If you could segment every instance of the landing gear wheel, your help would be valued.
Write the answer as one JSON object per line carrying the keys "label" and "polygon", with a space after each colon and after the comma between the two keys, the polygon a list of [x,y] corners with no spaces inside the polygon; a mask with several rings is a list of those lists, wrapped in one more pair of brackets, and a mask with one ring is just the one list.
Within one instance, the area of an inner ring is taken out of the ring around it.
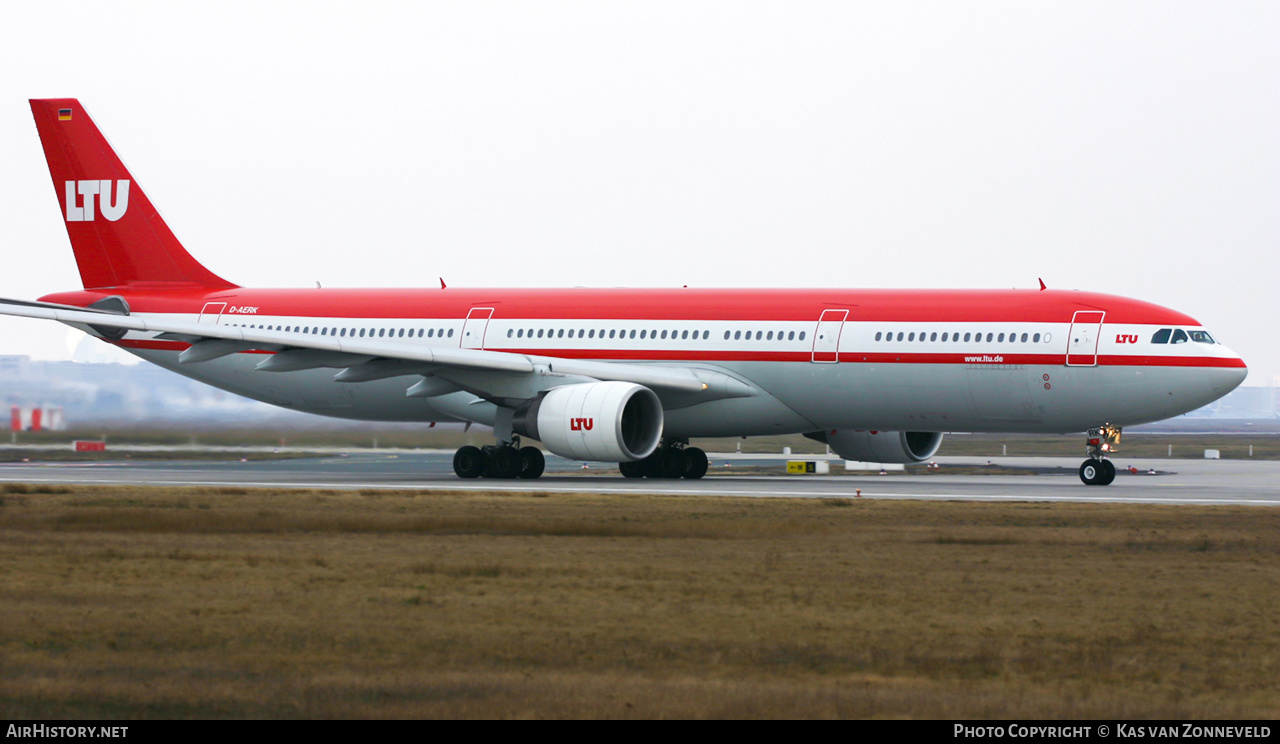
{"label": "landing gear wheel", "polygon": [[509,479],[516,478],[520,473],[522,468],[520,455],[515,448],[508,446],[500,446],[491,453],[490,460],[492,471],[492,477],[503,479]]}
{"label": "landing gear wheel", "polygon": [[691,463],[684,450],[669,447],[660,450],[656,462],[656,472],[651,475],[660,478],[674,479],[683,477],[690,467]]}
{"label": "landing gear wheel", "polygon": [[545,466],[545,457],[537,447],[527,446],[518,450],[518,458],[519,466],[518,477],[525,479],[536,479],[543,474]]}
{"label": "landing gear wheel", "polygon": [[1109,460],[1102,460],[1101,465],[1103,469],[1102,478],[1098,485],[1109,485],[1115,480],[1116,470],[1114,463]]}
{"label": "landing gear wheel", "polygon": [[696,447],[689,447],[684,450],[685,456],[689,463],[688,468],[682,476],[687,479],[700,479],[707,473],[709,465],[708,459],[704,451]]}
{"label": "landing gear wheel", "polygon": [[626,478],[643,478],[645,475],[645,461],[630,461],[626,462],[622,462],[618,464],[621,474]]}
{"label": "landing gear wheel", "polygon": [[484,472],[488,459],[479,448],[472,446],[463,446],[456,451],[453,461],[454,473],[462,478],[474,479],[478,477]]}
{"label": "landing gear wheel", "polygon": [[1086,485],[1108,485],[1115,479],[1115,469],[1114,464],[1107,460],[1096,460],[1091,458],[1083,462],[1079,470],[1079,476]]}

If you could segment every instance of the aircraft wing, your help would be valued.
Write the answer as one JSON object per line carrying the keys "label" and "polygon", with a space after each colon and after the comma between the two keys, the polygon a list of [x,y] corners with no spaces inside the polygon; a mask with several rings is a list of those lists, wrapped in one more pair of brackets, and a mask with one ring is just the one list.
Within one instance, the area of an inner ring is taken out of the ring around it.
{"label": "aircraft wing", "polygon": [[437,376],[483,397],[528,398],[540,391],[586,379],[631,382],[671,393],[707,393],[707,399],[752,395],[757,392],[749,386],[717,371],[670,366],[569,359],[505,352],[428,345],[400,340],[325,336],[292,332],[176,321],[128,315],[106,310],[0,298],[0,314],[54,320],[111,335],[113,331],[152,334],[149,338],[178,341],[191,345],[179,354],[179,363],[196,364],[238,352],[257,350],[276,352],[256,367],[266,373],[327,367],[341,370],[334,378],[344,382],[359,382],[409,374]]}

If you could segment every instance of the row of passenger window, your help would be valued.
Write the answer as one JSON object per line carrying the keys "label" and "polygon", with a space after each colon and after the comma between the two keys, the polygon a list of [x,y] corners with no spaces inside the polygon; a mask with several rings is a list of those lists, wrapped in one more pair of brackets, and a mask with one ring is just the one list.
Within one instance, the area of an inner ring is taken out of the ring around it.
{"label": "row of passenger window", "polygon": [[1206,331],[1200,330],[1185,331],[1181,329],[1173,329],[1165,328],[1155,332],[1152,338],[1152,344],[1179,344],[1189,341],[1211,344],[1216,343]]}
{"label": "row of passenger window", "polygon": [[[945,342],[984,342],[984,333],[964,332],[963,336],[960,332],[944,332],[940,334],[936,332],[876,332],[874,341],[892,342],[896,341]],[[1049,342],[1052,337],[1050,333],[1020,333],[999,333],[987,332],[985,336],[985,343],[1006,343],[1006,336],[1009,343],[1032,343]]]}
{"label": "row of passenger window", "polygon": [[[775,340],[775,332],[756,330],[754,333],[754,340],[763,340],[768,341]],[[744,332],[740,331],[732,331],[732,340],[753,340],[753,333],[750,329]],[[806,331],[800,331],[798,334],[794,331],[786,332],[786,341],[797,340],[803,341],[806,337]],[[776,331],[776,340],[784,340],[784,332]],[[725,341],[731,339],[731,332],[726,330],[724,336]]]}
{"label": "row of passenger window", "polygon": [[[709,340],[710,331],[706,330],[683,331],[647,329],[610,329],[607,334],[603,328],[598,332],[594,329],[563,329],[545,329],[545,338],[632,339],[689,340]],[[797,340],[804,341],[807,335],[806,331],[785,331],[741,330],[733,331],[725,330],[724,340]],[[507,338],[544,338],[544,329],[527,329],[508,329]]]}
{"label": "row of passenger window", "polygon": [[[241,324],[231,324],[238,327],[302,333],[322,336],[386,338],[452,338],[455,330],[442,328],[381,328],[375,329],[338,327]],[[876,332],[875,342],[983,342],[983,333],[964,332],[891,332]],[[623,330],[609,329],[607,339],[708,340],[710,332],[706,330],[682,331],[635,329]],[[508,329],[507,338],[606,338],[605,329],[541,329]],[[1155,332],[1152,338],[1154,344],[1178,344],[1190,341],[1211,344],[1216,343],[1207,331],[1164,328]],[[723,340],[788,340],[805,340],[807,332],[750,330],[726,331]],[[988,333],[984,334],[986,343],[1005,343],[1030,343],[1050,342],[1052,336],[1048,333]]]}
{"label": "row of passenger window", "polygon": [[[708,340],[709,330],[675,331],[648,329],[610,329],[607,334],[604,329],[521,329],[507,330],[507,338],[651,339],[672,340]],[[337,327],[241,324],[231,324],[239,327],[301,333],[321,336],[387,338],[452,338],[455,330],[442,328],[392,329],[382,328],[374,329]],[[983,333],[876,332],[875,341],[938,342],[983,342]],[[723,340],[804,341],[807,335],[805,331],[725,330]],[[1183,343],[1189,339],[1204,343],[1215,343],[1205,331],[1193,331],[1189,334],[1179,329],[1160,329],[1153,338],[1153,343],[1169,343],[1172,332],[1172,343]],[[985,333],[985,342],[1008,342],[1049,342],[1052,334],[1005,333],[990,333]]]}
{"label": "row of passenger window", "polygon": [[[607,339],[708,340],[710,335],[710,330],[684,331],[648,329],[609,329],[606,335],[605,329],[527,329],[522,328],[507,330],[507,338],[532,339],[554,338]],[[453,338],[454,329],[404,329],[370,329],[360,328],[246,324],[231,324],[237,327],[340,337]],[[787,331],[741,330],[733,331],[725,330],[724,340],[797,340],[804,341],[808,335],[805,331]]]}
{"label": "row of passenger window", "polygon": [[454,330],[441,328],[393,329],[382,328],[376,329],[333,327],[292,326],[244,324],[230,324],[237,327],[299,333],[323,336],[358,337],[366,337],[419,338],[453,338]]}
{"label": "row of passenger window", "polygon": [[[696,340],[709,338],[709,331],[679,331],[635,329],[625,330],[609,329],[607,339],[647,339]],[[536,329],[524,329],[508,329],[507,338],[569,338],[606,339],[605,329],[585,329]]]}

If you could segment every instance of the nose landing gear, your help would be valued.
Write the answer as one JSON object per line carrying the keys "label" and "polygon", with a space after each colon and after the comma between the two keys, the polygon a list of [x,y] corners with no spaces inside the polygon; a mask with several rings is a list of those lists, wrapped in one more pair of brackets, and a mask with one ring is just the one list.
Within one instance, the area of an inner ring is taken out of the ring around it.
{"label": "nose landing gear", "polygon": [[1079,476],[1085,485],[1109,485],[1114,480],[1116,472],[1114,464],[1105,458],[1115,453],[1121,438],[1122,427],[1106,424],[1100,427],[1088,430],[1086,452],[1089,458],[1082,463],[1079,469]]}
{"label": "nose landing gear", "polygon": [[1113,463],[1108,460],[1102,460],[1088,459],[1080,466],[1079,473],[1081,480],[1087,485],[1108,485],[1114,480],[1116,471]]}

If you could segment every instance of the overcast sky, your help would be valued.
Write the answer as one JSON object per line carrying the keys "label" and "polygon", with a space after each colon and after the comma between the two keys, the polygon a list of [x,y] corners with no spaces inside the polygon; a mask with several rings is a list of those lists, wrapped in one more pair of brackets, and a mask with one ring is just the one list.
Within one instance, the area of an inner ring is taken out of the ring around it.
{"label": "overcast sky", "polygon": [[[1250,363],[1249,384],[1269,384],[1280,372],[1280,257],[1280,4],[1273,2],[724,2],[374,2],[6,3],[0,13],[0,214],[4,260],[0,296],[30,298],[80,285],[27,98],[79,97],[188,250],[218,274],[248,286],[437,286],[441,275],[452,286],[1036,287],[1039,276],[1051,287],[1102,291],[1153,301],[1193,315]],[[67,333],[60,325],[0,318],[0,353],[67,358]]]}

